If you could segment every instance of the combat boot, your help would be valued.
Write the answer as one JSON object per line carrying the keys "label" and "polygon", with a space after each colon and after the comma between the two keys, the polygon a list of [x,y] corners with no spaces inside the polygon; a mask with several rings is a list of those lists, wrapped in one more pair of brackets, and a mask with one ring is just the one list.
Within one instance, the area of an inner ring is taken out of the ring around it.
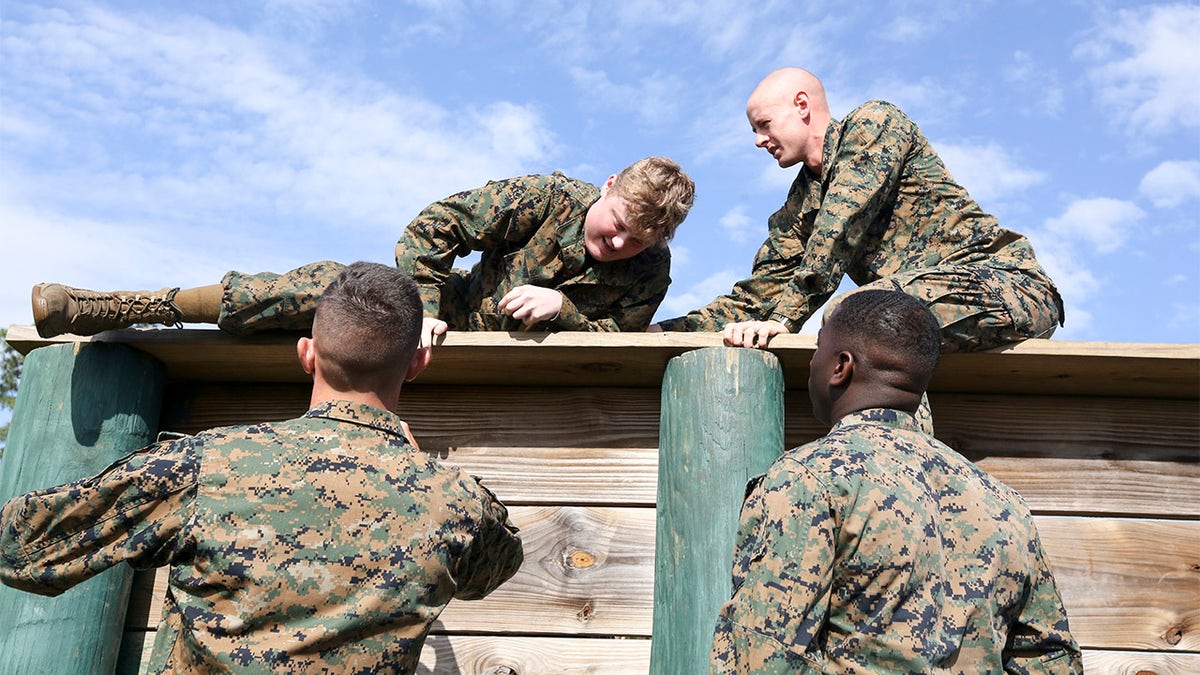
{"label": "combat boot", "polygon": [[99,292],[44,282],[33,287],[31,298],[35,325],[40,336],[47,338],[61,334],[92,335],[106,330],[123,328],[139,323],[150,323],[171,326],[181,324],[181,313],[173,298],[180,288],[165,288],[156,292],[142,291],[125,291]]}

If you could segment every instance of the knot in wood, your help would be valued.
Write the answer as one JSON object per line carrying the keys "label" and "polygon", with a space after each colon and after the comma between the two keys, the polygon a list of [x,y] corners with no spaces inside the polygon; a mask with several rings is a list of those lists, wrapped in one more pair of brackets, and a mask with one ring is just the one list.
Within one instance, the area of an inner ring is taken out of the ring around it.
{"label": "knot in wood", "polygon": [[490,675],[519,675],[519,671],[509,666],[497,666],[490,671]]}
{"label": "knot in wood", "polygon": [[1174,646],[1179,644],[1183,635],[1183,627],[1180,625],[1176,625],[1169,628],[1164,635],[1163,638],[1168,644]]}
{"label": "knot in wood", "polygon": [[595,613],[590,603],[586,602],[577,613],[577,617],[580,621],[585,622],[589,621],[593,617]]}
{"label": "knot in wood", "polygon": [[1135,673],[1135,675],[1158,675],[1157,671],[1140,670]]}
{"label": "knot in wood", "polygon": [[592,553],[577,549],[565,551],[564,560],[564,565],[569,568],[582,569],[593,566],[596,562],[596,558]]}

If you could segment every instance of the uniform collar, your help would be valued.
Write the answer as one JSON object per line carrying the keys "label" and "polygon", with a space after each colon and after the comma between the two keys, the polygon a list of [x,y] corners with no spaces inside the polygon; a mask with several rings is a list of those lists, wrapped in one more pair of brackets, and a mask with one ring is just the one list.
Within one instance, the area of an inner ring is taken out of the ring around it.
{"label": "uniform collar", "polygon": [[310,418],[323,418],[365,426],[405,438],[403,422],[398,416],[387,410],[364,404],[341,400],[325,401],[309,410],[303,417]]}
{"label": "uniform collar", "polygon": [[834,425],[830,432],[844,428],[864,424],[871,424],[888,426],[903,430],[920,432],[921,428],[919,423],[912,414],[895,409],[877,408],[871,408],[850,413],[839,419]]}
{"label": "uniform collar", "polygon": [[591,206],[600,199],[601,193],[600,188],[586,183],[578,182],[564,185],[564,191],[573,203],[577,215],[567,219],[558,230],[558,242],[563,263],[572,270],[582,269],[588,261],[584,237],[586,215]]}

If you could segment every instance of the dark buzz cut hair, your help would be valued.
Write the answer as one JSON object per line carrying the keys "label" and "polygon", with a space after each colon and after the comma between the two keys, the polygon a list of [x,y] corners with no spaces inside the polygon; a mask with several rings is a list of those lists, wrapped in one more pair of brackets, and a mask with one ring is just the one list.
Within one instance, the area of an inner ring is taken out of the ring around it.
{"label": "dark buzz cut hair", "polygon": [[912,375],[928,381],[938,363],[942,337],[940,325],[931,311],[918,299],[899,291],[870,289],[847,294],[825,322],[825,326],[834,326],[840,335],[848,339],[852,344],[866,348],[865,354],[856,354],[861,358],[882,352],[888,362],[899,360]]}
{"label": "dark buzz cut hair", "polygon": [[313,325],[313,339],[324,363],[326,377],[336,388],[361,390],[365,386],[399,376],[403,378],[419,344],[423,315],[423,306],[417,286],[410,276],[394,267],[371,262],[356,262],[346,267],[319,297]]}

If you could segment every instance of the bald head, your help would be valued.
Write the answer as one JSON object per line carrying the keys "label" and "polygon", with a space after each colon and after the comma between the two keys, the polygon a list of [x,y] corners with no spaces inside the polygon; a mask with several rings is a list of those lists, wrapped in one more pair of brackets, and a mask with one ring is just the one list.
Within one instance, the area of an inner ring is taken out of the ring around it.
{"label": "bald head", "polygon": [[755,144],[769,152],[784,169],[802,162],[812,173],[819,176],[823,163],[822,152],[825,133],[831,118],[824,88],[819,79],[804,69],[791,67],[776,70],[763,79],[755,88],[748,99],[746,113],[755,135]]}
{"label": "bald head", "polygon": [[813,104],[828,109],[824,87],[818,78],[809,71],[796,67],[786,67],[774,71],[761,80],[750,96],[750,101],[760,96],[779,101],[792,101],[795,95],[800,92],[804,92],[808,94]]}

